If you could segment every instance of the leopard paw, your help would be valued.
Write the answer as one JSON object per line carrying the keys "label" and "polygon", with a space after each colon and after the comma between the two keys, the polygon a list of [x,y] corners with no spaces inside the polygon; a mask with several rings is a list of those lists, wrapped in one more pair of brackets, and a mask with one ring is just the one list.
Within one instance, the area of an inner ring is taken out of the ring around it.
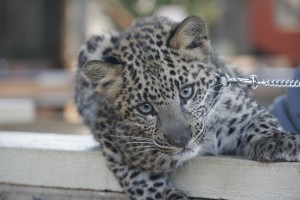
{"label": "leopard paw", "polygon": [[284,134],[286,135],[281,135],[281,137],[268,137],[260,139],[255,145],[255,148],[250,153],[250,157],[254,160],[266,162],[283,161],[298,161],[299,147],[299,140],[295,138],[295,136]]}
{"label": "leopard paw", "polygon": [[186,194],[174,188],[167,188],[164,193],[164,197],[166,197],[163,199],[170,200],[189,200],[189,199]]}

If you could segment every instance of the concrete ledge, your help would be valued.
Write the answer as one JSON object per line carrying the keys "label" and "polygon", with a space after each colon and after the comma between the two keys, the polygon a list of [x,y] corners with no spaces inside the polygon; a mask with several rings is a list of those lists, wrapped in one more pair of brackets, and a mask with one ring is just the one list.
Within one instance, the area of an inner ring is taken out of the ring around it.
{"label": "concrete ledge", "polygon": [[[90,136],[77,136],[36,133],[28,133],[0,132],[0,184],[0,194],[6,184],[6,190],[9,185],[23,185],[33,187],[59,188],[71,190],[91,190],[102,191],[123,192],[112,174],[108,169],[98,145]],[[183,168],[173,173],[173,181],[176,186],[182,190],[187,192],[191,197],[199,198],[220,199],[245,200],[265,200],[300,199],[300,163],[262,163],[230,157],[200,157],[189,162]]]}

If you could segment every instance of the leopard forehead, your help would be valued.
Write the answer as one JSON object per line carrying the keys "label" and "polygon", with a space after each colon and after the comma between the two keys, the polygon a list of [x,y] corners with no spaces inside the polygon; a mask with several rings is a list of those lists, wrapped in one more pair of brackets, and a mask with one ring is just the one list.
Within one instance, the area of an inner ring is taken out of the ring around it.
{"label": "leopard forehead", "polygon": [[147,100],[155,101],[159,104],[166,104],[167,102],[162,100],[162,98],[167,99],[174,98],[178,90],[185,85],[196,80],[199,82],[202,75],[206,73],[207,74],[205,63],[194,60],[181,54],[179,50],[169,47],[169,39],[172,35],[172,26],[176,25],[164,19],[160,21],[154,18],[151,22],[138,23],[129,29],[120,36],[119,41],[115,48],[112,51],[112,55],[120,60],[123,66],[123,76],[124,86],[127,93],[134,94],[136,95],[135,102],[141,102]]}

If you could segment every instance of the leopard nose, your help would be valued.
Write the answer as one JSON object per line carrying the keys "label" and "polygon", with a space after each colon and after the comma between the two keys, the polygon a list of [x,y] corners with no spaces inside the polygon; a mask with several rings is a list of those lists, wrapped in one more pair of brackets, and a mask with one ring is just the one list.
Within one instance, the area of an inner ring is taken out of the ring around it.
{"label": "leopard nose", "polygon": [[177,147],[183,148],[186,147],[190,140],[192,136],[192,135],[188,127],[176,127],[176,126],[169,129],[166,134],[166,138],[170,145]]}
{"label": "leopard nose", "polygon": [[186,137],[183,136],[179,138],[174,138],[176,139],[168,137],[167,138],[168,142],[173,146],[182,148],[186,147],[190,139]]}

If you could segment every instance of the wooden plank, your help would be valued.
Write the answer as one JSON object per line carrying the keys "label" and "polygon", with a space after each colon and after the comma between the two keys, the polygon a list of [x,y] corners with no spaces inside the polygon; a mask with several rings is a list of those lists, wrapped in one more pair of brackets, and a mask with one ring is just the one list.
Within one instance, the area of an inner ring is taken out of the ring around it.
{"label": "wooden plank", "polygon": [[50,187],[55,187],[81,189],[104,190],[109,190],[118,192],[122,191],[119,185],[106,165],[105,159],[102,155],[97,143],[93,140],[91,136],[79,136],[47,134],[33,134],[11,133],[4,133],[0,135],[0,182],[27,185]]}
{"label": "wooden plank", "polygon": [[124,193],[110,192],[97,191],[87,190],[79,190],[52,188],[34,187],[30,187],[14,185],[8,185],[0,184],[0,199],[3,200],[84,200],[127,200],[127,199]]}
{"label": "wooden plank", "polygon": [[[98,144],[93,140],[91,136],[78,136],[47,134],[28,134],[22,133],[0,132],[0,183],[15,184],[73,189],[121,192],[122,190],[112,174],[107,168],[104,157],[99,149]],[[217,199],[248,200],[263,200],[300,199],[300,163],[262,163],[230,157],[202,157],[194,159],[189,162],[185,166],[173,173],[173,182],[180,189],[187,192],[191,197]]]}
{"label": "wooden plank", "polygon": [[174,179],[175,185],[194,197],[203,197],[213,199],[249,200],[279,200],[286,199],[290,200],[295,199],[300,199],[300,192],[299,188],[300,184],[300,163],[263,163],[241,159],[230,157],[201,157],[193,160],[181,169],[175,174]]}

